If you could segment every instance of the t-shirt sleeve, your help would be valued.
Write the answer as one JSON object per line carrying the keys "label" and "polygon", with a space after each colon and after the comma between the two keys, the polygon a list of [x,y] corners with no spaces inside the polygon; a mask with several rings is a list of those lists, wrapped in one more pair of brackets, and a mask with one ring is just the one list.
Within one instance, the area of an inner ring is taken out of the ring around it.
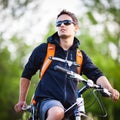
{"label": "t-shirt sleeve", "polygon": [[46,43],[44,43],[35,48],[29,58],[27,63],[26,64],[22,73],[21,77],[27,78],[27,79],[31,80],[32,76],[39,70],[40,70],[46,54],[46,45],[47,47]]}

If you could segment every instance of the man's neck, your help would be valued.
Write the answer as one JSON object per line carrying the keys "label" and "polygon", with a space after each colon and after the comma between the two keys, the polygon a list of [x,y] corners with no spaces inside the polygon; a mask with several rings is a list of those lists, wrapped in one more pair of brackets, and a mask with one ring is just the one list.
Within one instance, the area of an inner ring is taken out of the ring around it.
{"label": "man's neck", "polygon": [[66,39],[60,39],[60,45],[64,50],[68,50],[73,44],[74,38],[68,38]]}

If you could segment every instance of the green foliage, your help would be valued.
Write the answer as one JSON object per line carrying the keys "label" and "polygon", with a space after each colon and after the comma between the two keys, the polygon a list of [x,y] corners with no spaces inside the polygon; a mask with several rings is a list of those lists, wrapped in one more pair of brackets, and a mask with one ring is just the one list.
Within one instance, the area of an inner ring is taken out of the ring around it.
{"label": "green foliage", "polygon": [[[22,59],[26,53],[25,51],[24,53],[25,48],[27,52],[27,46],[20,43],[21,41],[21,39],[16,38],[18,37],[13,36],[13,38],[11,38],[11,42],[10,44],[3,47],[3,45],[5,41],[2,37],[1,35],[0,37],[1,38],[0,45],[1,43],[0,52],[0,85],[0,100],[1,106],[0,113],[0,119],[4,119],[5,120],[10,119],[8,118],[14,119],[20,116],[22,114],[17,115],[13,110],[15,102],[17,102],[18,98],[19,88],[19,79],[21,74],[22,68],[23,70],[23,65],[21,59],[22,61],[21,57]],[[17,50],[13,52],[10,48],[11,45],[15,47],[16,49]],[[21,44],[18,44],[19,43]]]}
{"label": "green foliage", "polygon": [[[11,14],[13,17],[19,17],[22,15],[24,14],[26,6],[31,2],[33,1],[31,0],[25,0],[23,1],[19,0],[15,0],[14,3],[16,5],[10,5],[10,2],[12,1],[8,0],[0,0],[0,7],[3,9],[7,9],[8,7],[11,12]],[[18,13],[16,13],[20,10],[21,10],[21,14],[20,12],[19,16],[18,15]]]}
{"label": "green foliage", "polygon": [[89,19],[92,23],[93,24],[97,24],[97,22],[94,17],[92,13],[90,11],[88,12],[87,13]]}
{"label": "green foliage", "polygon": [[43,41],[47,42],[48,37],[52,35],[53,33],[54,35],[55,29],[55,24],[54,26],[51,22],[48,27],[49,28],[45,36],[44,35],[44,40]]}

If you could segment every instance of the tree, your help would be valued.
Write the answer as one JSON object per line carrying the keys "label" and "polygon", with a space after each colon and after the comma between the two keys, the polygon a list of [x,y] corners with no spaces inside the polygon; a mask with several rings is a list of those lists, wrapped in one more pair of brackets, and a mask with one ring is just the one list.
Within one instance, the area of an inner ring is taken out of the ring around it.
{"label": "tree", "polygon": [[[13,108],[14,108],[15,101],[16,103],[18,99],[19,84],[19,80],[21,73],[22,70],[24,65],[23,62],[23,58],[24,60],[26,53],[27,55],[27,49],[29,49],[29,47],[22,42],[22,39],[18,39],[17,37],[13,36],[13,38],[11,38],[11,43],[8,44],[10,45],[5,46],[4,41],[1,34],[0,39],[0,73],[0,100],[1,106],[0,113],[0,119],[4,119],[5,120],[10,119],[14,119],[19,118],[21,114],[19,115],[16,114]],[[15,50],[15,51],[13,50],[14,48]]]}
{"label": "tree", "polygon": [[[80,19],[81,23],[81,30],[80,28],[81,34],[79,34],[79,38],[81,41],[81,50],[83,47],[83,49],[87,51],[87,52],[92,58],[92,59],[96,64],[105,74],[108,78],[113,86],[117,89],[120,90],[118,84],[120,77],[119,73],[118,72],[120,68],[120,23],[119,15],[120,9],[120,1],[114,0],[104,0],[106,1],[99,0],[97,0],[92,1],[82,1],[84,4],[88,9],[88,10],[84,16],[84,17]],[[119,103],[118,103],[111,105],[110,102],[111,104],[110,100],[108,105],[108,101],[106,101],[107,111],[108,111],[110,116],[109,119],[110,120],[118,119],[118,116],[117,118],[115,117],[120,115],[118,115],[119,113],[118,112],[120,108],[117,106],[120,106]],[[85,19],[88,19],[87,25],[84,23]]]}

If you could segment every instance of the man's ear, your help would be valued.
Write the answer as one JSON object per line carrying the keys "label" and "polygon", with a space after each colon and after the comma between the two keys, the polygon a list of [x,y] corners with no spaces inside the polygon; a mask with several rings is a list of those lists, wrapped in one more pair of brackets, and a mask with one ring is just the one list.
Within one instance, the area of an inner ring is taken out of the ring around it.
{"label": "man's ear", "polygon": [[75,33],[78,31],[79,27],[78,25],[75,25]]}

